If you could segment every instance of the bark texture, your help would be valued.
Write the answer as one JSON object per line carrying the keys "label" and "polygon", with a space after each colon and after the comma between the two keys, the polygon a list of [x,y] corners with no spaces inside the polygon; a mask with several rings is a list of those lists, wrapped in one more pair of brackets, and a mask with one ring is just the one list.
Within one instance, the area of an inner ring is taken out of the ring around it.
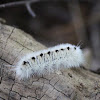
{"label": "bark texture", "polygon": [[82,68],[78,68],[64,69],[61,70],[61,73],[53,73],[49,75],[44,75],[39,77],[37,76],[31,77],[31,78],[27,80],[23,80],[19,81],[16,77],[15,73],[10,70],[11,69],[7,67],[4,65],[13,64],[13,65],[16,64],[21,58],[21,57],[30,52],[31,52],[46,48],[46,47],[38,42],[32,37],[19,29],[6,25],[0,24],[0,100],[100,100],[100,75],[95,74],[89,71]]}

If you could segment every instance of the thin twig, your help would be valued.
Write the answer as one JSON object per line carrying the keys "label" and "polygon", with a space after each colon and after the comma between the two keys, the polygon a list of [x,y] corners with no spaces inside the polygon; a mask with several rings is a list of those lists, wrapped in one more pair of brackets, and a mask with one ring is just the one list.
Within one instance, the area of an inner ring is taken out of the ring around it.
{"label": "thin twig", "polygon": [[27,2],[26,7],[29,13],[32,17],[36,17],[36,15],[32,9],[30,3],[28,3]]}
{"label": "thin twig", "polygon": [[40,0],[25,0],[27,1],[22,1],[12,2],[4,4],[2,4],[1,3],[0,8],[9,7],[20,5],[25,5],[29,13],[32,17],[36,17],[36,15],[32,9],[31,7],[31,3],[33,3],[38,1]]}
{"label": "thin twig", "polygon": [[23,1],[19,1],[13,2],[2,4],[1,3],[0,8],[9,7],[20,5],[26,4],[29,3],[38,2],[40,0],[27,0]]}

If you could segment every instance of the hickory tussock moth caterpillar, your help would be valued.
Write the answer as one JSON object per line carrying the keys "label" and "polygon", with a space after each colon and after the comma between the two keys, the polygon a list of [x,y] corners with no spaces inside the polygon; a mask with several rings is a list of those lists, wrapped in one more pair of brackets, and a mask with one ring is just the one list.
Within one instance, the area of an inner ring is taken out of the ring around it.
{"label": "hickory tussock moth caterpillar", "polygon": [[15,67],[15,69],[14,69],[16,73],[16,75],[20,77],[21,78],[27,78],[31,76],[31,75],[35,73],[38,74],[42,74],[46,72],[47,70],[47,72],[51,72],[58,68],[58,69],[63,66],[62,65],[66,68],[75,67],[79,67],[79,66],[84,64],[84,58],[81,48],[80,50],[80,46],[76,46],[71,44],[61,44],[53,47],[51,47],[47,49],[34,52],[30,54],[27,54],[27,56],[23,57],[18,63]]}

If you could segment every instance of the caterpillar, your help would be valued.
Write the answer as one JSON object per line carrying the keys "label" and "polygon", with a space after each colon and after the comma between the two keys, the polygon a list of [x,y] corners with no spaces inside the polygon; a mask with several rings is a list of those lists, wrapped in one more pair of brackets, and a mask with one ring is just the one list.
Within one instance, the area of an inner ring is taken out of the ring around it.
{"label": "caterpillar", "polygon": [[31,75],[36,74],[43,74],[47,72],[51,72],[57,69],[61,69],[62,67],[67,68],[75,67],[79,67],[79,66],[84,64],[84,56],[82,50],[81,51],[80,46],[76,46],[71,44],[65,43],[67,44],[62,44],[52,47],[50,47],[50,48],[38,51],[28,54],[22,58],[21,59],[17,64],[14,69],[14,72],[15,70],[17,77],[18,75],[21,79],[25,78],[29,78]]}

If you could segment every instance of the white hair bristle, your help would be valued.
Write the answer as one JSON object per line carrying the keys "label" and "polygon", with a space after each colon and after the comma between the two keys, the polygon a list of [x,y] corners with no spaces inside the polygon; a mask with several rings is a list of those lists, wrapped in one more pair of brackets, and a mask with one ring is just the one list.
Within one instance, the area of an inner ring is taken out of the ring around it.
{"label": "white hair bristle", "polygon": [[61,45],[56,45],[58,46],[51,47],[47,49],[38,51],[28,54],[21,59],[15,67],[15,69],[14,69],[16,73],[16,75],[20,77],[21,79],[25,78],[29,78],[31,75],[36,74],[43,74],[47,72],[51,72],[57,69],[61,69],[64,65],[65,68],[78,67],[79,67],[79,66],[84,64],[84,56],[82,52],[82,51],[79,46],[77,46],[70,44],[59,44]]}

